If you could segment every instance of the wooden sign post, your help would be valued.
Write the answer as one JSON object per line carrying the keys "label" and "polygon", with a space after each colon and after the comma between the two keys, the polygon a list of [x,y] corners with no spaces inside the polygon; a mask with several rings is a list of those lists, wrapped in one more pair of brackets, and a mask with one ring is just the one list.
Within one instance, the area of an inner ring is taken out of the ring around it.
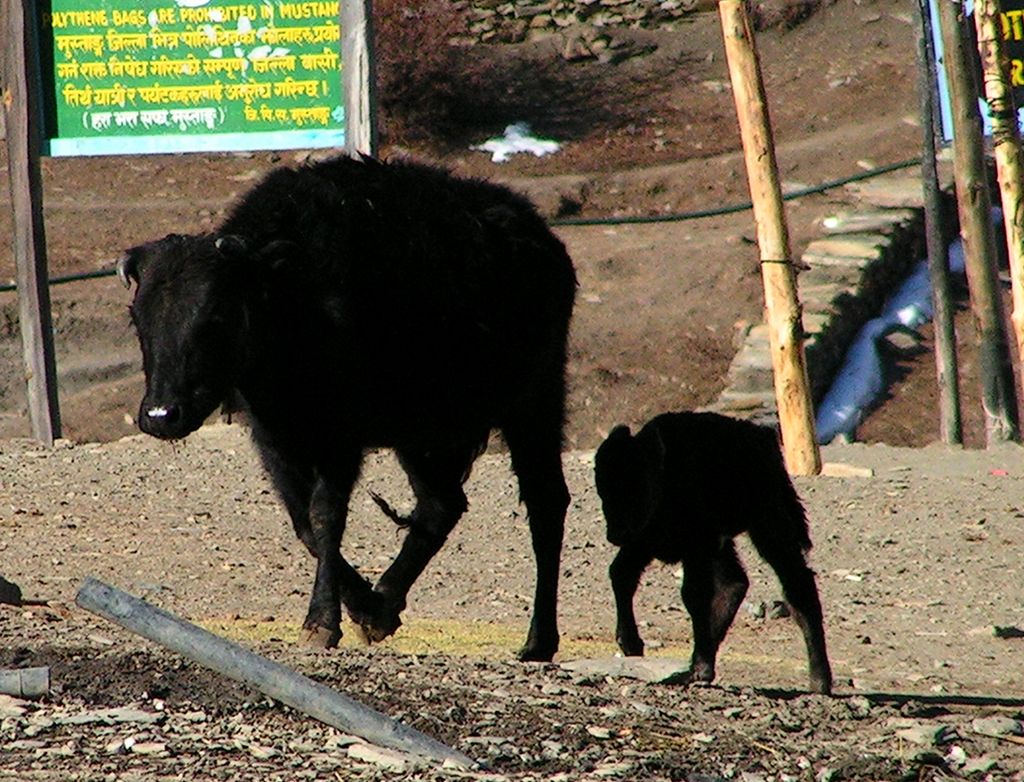
{"label": "wooden sign post", "polygon": [[28,55],[33,49],[34,30],[26,16],[26,0],[4,0],[5,84],[3,103],[11,194],[14,217],[13,243],[19,304],[19,319],[27,384],[28,403],[33,437],[50,447],[61,434],[56,375],[56,366],[47,272],[46,248],[42,204],[42,191],[39,161],[41,134],[39,126],[40,80],[35,58]]}
{"label": "wooden sign post", "polygon": [[350,155],[361,153],[376,156],[378,149],[376,121],[375,85],[376,81],[373,45],[372,0],[345,0],[340,5],[340,21],[342,32],[342,52],[346,121],[345,150]]}
{"label": "wooden sign post", "polygon": [[804,334],[774,149],[772,133],[752,28],[742,0],[720,0],[719,8],[733,92],[741,131],[745,160],[756,222],[767,313],[776,397],[787,469],[793,475],[817,475],[821,468],[821,459],[815,436],[815,423],[804,354]]}

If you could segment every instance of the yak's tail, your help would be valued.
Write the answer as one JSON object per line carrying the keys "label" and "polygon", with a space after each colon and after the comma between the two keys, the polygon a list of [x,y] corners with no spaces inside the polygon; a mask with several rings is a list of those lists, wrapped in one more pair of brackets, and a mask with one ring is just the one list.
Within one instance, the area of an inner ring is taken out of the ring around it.
{"label": "yak's tail", "polygon": [[396,525],[402,528],[409,528],[412,518],[400,515],[382,496],[371,490],[367,490],[371,498],[387,518],[391,519]]}

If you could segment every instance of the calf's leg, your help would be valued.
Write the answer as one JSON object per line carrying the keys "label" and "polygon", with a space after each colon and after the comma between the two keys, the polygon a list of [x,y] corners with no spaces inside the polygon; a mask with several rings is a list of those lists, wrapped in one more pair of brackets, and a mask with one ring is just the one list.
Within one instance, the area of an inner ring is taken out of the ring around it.
{"label": "calf's leg", "polygon": [[750,536],[755,548],[776,573],[794,618],[804,637],[809,662],[810,688],[813,692],[830,695],[832,687],[832,674],[827,654],[822,609],[815,581],[814,571],[807,565],[804,553],[795,541],[752,530]]}
{"label": "calf's leg", "polygon": [[734,542],[730,539],[722,542],[717,552],[712,547],[699,547],[689,550],[684,560],[684,576],[682,590],[683,601],[691,617],[694,640],[694,648],[691,662],[690,679],[694,681],[711,682],[715,679],[717,652],[747,591],[749,582],[737,555]]}
{"label": "calf's leg", "polygon": [[644,644],[638,630],[635,618],[633,600],[641,575],[653,559],[636,547],[622,546],[609,567],[609,575],[615,600],[616,612],[616,641],[623,654],[627,656],[642,656],[644,652]]}

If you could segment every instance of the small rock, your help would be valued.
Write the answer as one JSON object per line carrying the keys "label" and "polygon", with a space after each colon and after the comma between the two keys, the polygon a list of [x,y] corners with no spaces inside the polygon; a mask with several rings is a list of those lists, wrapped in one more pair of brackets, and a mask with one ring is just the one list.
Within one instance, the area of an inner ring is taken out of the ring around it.
{"label": "small rock", "polygon": [[983,756],[983,757],[967,760],[963,766],[962,771],[967,777],[977,774],[986,774],[994,768],[997,764],[996,760]]}
{"label": "small rock", "polygon": [[160,755],[166,752],[166,744],[162,742],[135,742],[130,746],[130,751],[135,754],[150,756]]}
{"label": "small rock", "polygon": [[603,778],[620,777],[633,774],[635,770],[635,764],[627,762],[612,762],[600,765],[592,772],[595,776]]}
{"label": "small rock", "polygon": [[1012,718],[1000,716],[993,716],[974,719],[971,724],[972,729],[978,733],[990,736],[1019,736],[1024,735],[1024,723]]}
{"label": "small rock", "polygon": [[567,662],[560,665],[563,669],[586,676],[605,676],[631,678],[653,683],[669,684],[678,681],[689,673],[689,662],[670,658],[626,657],[628,658],[613,658],[585,659]]}
{"label": "small rock", "polygon": [[951,742],[956,738],[957,734],[955,729],[948,725],[926,724],[919,724],[906,727],[896,730],[896,736],[911,743],[923,746],[933,746]]}
{"label": "small rock", "polygon": [[359,743],[349,747],[347,753],[350,758],[374,765],[401,774],[415,766],[414,757],[408,754],[385,748]]}
{"label": "small rock", "polygon": [[25,701],[13,697],[9,695],[0,694],[0,719],[13,718],[17,718],[22,716],[26,713],[29,704]]}
{"label": "small rock", "polygon": [[603,740],[612,738],[615,734],[613,730],[607,727],[601,726],[587,726],[586,729],[587,733],[595,738],[601,739]]}

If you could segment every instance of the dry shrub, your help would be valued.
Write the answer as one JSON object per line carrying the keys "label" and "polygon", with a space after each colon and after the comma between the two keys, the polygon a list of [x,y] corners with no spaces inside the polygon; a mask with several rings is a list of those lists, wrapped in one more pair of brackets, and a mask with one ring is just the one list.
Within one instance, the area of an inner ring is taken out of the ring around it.
{"label": "dry shrub", "polygon": [[748,0],[748,7],[755,30],[761,31],[773,28],[792,29],[810,17],[820,8],[829,4],[830,0]]}
{"label": "dry shrub", "polygon": [[375,49],[377,73],[377,101],[382,134],[394,142],[438,138],[451,132],[466,95],[478,90],[484,82],[484,69],[473,60],[470,48],[453,45],[453,38],[466,35],[467,21],[465,9],[447,0],[421,0],[414,2],[399,0],[375,0],[374,7]]}

